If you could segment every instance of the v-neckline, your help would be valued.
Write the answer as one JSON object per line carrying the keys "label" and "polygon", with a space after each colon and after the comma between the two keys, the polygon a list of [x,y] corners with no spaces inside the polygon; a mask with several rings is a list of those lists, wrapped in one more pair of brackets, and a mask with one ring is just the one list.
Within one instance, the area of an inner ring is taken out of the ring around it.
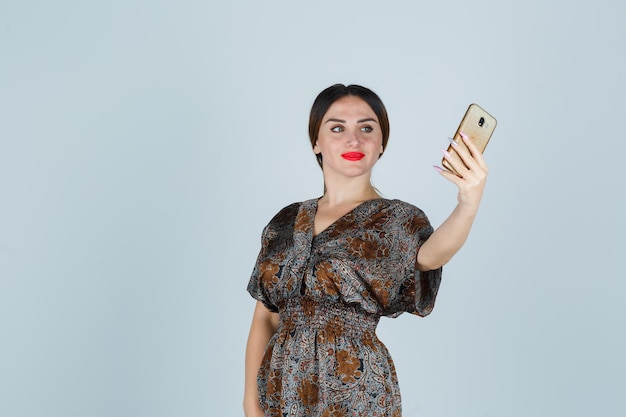
{"label": "v-neckline", "polygon": [[385,199],[381,198],[383,197],[366,200],[360,203],[344,214],[336,219],[332,222],[325,228],[316,234],[315,231],[315,217],[316,217],[319,204],[320,197],[312,200],[311,211],[311,231],[312,239],[316,239],[321,235],[327,234],[328,230],[334,229],[337,223],[349,215],[353,214],[362,207],[369,203],[373,201],[381,201]]}

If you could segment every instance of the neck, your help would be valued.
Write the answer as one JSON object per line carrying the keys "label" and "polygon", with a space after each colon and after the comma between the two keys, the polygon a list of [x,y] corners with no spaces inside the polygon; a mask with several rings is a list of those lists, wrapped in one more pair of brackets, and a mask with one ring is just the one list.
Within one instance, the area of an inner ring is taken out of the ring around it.
{"label": "neck", "polygon": [[339,182],[326,182],[326,188],[323,197],[319,200],[330,205],[331,206],[353,203],[357,203],[381,197],[371,184],[368,177],[367,181],[352,179],[351,181]]}

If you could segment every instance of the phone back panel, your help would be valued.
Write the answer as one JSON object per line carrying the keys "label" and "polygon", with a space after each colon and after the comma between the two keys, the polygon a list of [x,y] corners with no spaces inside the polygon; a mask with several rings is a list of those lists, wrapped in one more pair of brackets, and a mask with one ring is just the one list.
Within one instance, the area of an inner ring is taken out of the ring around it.
{"label": "phone back panel", "polygon": [[[468,108],[457,129],[453,138],[460,147],[467,149],[460,136],[460,132],[465,133],[476,146],[482,154],[484,151],[495,129],[497,122],[495,118],[477,104],[473,103]],[[444,158],[441,163],[452,172],[456,172]],[[448,151],[452,153],[453,149],[450,145]]]}

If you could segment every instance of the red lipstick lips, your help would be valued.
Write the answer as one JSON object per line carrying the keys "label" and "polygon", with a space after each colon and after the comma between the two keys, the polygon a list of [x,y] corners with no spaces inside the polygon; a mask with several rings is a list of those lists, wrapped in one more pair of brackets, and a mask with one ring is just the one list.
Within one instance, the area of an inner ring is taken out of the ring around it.
{"label": "red lipstick lips", "polygon": [[351,161],[357,161],[361,159],[365,156],[363,153],[359,152],[348,152],[341,155],[344,159]]}

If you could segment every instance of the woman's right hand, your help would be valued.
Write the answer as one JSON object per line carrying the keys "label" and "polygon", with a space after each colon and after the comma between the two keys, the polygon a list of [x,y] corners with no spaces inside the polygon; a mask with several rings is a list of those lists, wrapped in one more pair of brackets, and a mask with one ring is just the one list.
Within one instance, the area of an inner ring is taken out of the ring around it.
{"label": "woman's right hand", "polygon": [[268,310],[262,303],[257,301],[254,312],[246,349],[245,372],[245,380],[243,404],[244,412],[245,417],[264,417],[264,413],[259,402],[259,396],[257,382],[257,376],[265,349],[269,341],[276,331],[279,323],[279,315]]}

